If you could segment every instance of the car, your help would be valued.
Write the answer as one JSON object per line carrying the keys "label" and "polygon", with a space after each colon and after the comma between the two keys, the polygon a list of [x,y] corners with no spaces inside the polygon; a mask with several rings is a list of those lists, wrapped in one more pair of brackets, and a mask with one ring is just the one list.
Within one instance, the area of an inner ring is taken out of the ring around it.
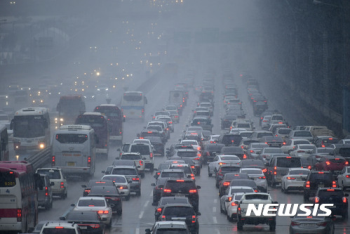
{"label": "car", "polygon": [[144,168],[147,169],[149,169],[150,172],[153,172],[154,166],[154,159],[153,150],[151,146],[152,145],[144,144],[132,144],[131,143],[129,152],[134,153],[140,153],[141,156],[145,166]]}
{"label": "car", "polygon": [[192,178],[190,179],[195,180],[195,174],[190,166],[191,165],[186,164],[182,164],[178,163],[176,164],[172,164],[170,165],[170,169],[179,169],[183,171],[184,171],[186,179],[187,178]]}
{"label": "car", "polygon": [[261,139],[261,142],[263,142],[269,146],[270,147],[275,147],[280,148],[284,143],[283,139],[281,138],[283,137],[270,136],[266,136]]}
{"label": "car", "polygon": [[220,198],[220,212],[226,214],[227,210],[227,206],[229,205],[232,200],[232,196],[236,193],[251,193],[255,192],[254,189],[249,186],[242,186],[237,185],[233,186],[228,186],[224,192],[224,193]]}
{"label": "car", "polygon": [[240,171],[240,173],[244,173],[248,174],[248,177],[253,180],[256,184],[259,190],[259,191],[263,192],[267,192],[267,184],[266,177],[263,172],[262,169],[258,168],[241,168]]}
{"label": "car", "polygon": [[80,197],[77,202],[76,204],[72,204],[73,208],[74,207],[73,211],[93,211],[97,212],[104,221],[101,221],[109,227],[111,227],[112,221],[112,209],[108,204],[105,198],[103,197],[92,197],[88,196],[90,197]]}
{"label": "car", "polygon": [[162,164],[161,162],[155,170],[157,172],[154,175],[154,177],[157,181],[157,179],[161,173],[161,171],[165,169],[169,169],[171,164],[171,162],[162,162]]}
{"label": "car", "polygon": [[224,118],[221,118],[221,128],[222,130],[227,129],[229,129],[232,123],[232,121],[236,120],[237,118],[237,116],[235,115],[231,115],[227,114],[222,117]]}
{"label": "car", "polygon": [[184,220],[187,225],[188,228],[192,234],[198,234],[199,226],[198,220],[198,216],[201,215],[198,211],[195,211],[191,204],[168,204],[166,205],[165,205],[160,216],[160,220],[163,221],[182,220]]}
{"label": "car", "polygon": [[[42,234],[49,234],[53,233],[58,234],[67,234],[65,233],[74,234],[81,234],[80,227],[81,226],[76,223],[71,223],[59,221],[47,221],[47,222],[43,224],[41,228],[39,233]],[[97,213],[94,212],[95,215],[98,216]],[[39,227],[39,223],[40,223],[39,221],[38,225]]]}
{"label": "car", "polygon": [[122,194],[123,198],[124,196],[126,201],[130,199],[130,187],[129,183],[130,183],[124,175],[104,175],[103,177],[102,175],[101,181],[112,181],[118,190],[120,194]]}
{"label": "car", "polygon": [[198,151],[201,151],[201,147],[199,143],[197,142],[199,141],[193,140],[181,140],[180,144],[185,145],[191,145],[193,148],[194,149]]}
{"label": "car", "polygon": [[[106,220],[106,218],[101,218],[101,216],[97,213],[99,212],[91,211],[79,211],[71,210],[64,216],[60,217],[60,220],[63,220],[67,222],[72,226],[76,224],[78,225],[80,230],[83,230],[83,233],[92,233],[103,234],[105,231],[105,224],[102,222]],[[49,233],[47,232],[43,232],[44,234]],[[44,226],[42,230],[46,227]]]}
{"label": "car", "polygon": [[122,155],[120,157],[121,160],[130,160],[134,161],[137,166],[136,169],[137,167],[138,172],[141,176],[141,178],[144,178],[145,174],[145,163],[146,157],[142,157],[142,155],[138,152],[130,152],[126,153],[122,153]]}
{"label": "car", "polygon": [[288,139],[305,139],[311,142],[313,141],[313,137],[310,131],[306,130],[293,130],[293,132],[292,130],[288,136]]}
{"label": "car", "polygon": [[288,155],[295,156],[306,158],[310,156],[310,155],[315,153],[316,151],[316,146],[313,144],[299,144],[294,147],[294,149]]}
{"label": "car", "polygon": [[314,198],[314,203],[319,205],[326,204],[334,204],[328,208],[332,211],[332,215],[340,215],[345,219],[349,218],[348,217],[348,198],[346,198],[350,195],[344,193],[344,192],[341,188],[337,188],[329,187],[328,188],[324,187],[325,188],[318,188]]}
{"label": "car", "polygon": [[112,211],[113,215],[115,212],[117,215],[121,215],[122,213],[122,204],[121,195],[123,195],[121,191],[120,194],[118,190],[115,186],[93,186],[91,189],[90,194],[89,192],[88,197],[93,197],[97,196],[100,197],[105,197],[106,200],[108,205],[112,207]]}
{"label": "car", "polygon": [[[224,144],[214,143],[209,143],[211,144],[206,144],[204,145],[202,150],[203,164],[207,164],[208,162],[212,162],[214,158],[215,158],[217,154],[220,154],[221,150],[225,145]],[[212,138],[210,141],[210,142],[214,142]]]}
{"label": "car", "polygon": [[132,166],[116,166],[112,168],[111,175],[124,175],[127,179],[129,183],[130,187],[130,192],[132,192],[136,193],[137,196],[141,196],[141,181],[138,173],[136,168]]}
{"label": "car", "polygon": [[174,129],[173,120],[170,116],[166,115],[158,115],[157,117],[156,115],[155,121],[162,121],[166,123],[167,123],[168,128],[167,129],[168,131],[173,132],[174,132]]}
{"label": "car", "polygon": [[170,117],[171,117],[173,122],[175,123],[179,123],[179,118],[180,120],[179,115],[179,114],[177,110],[169,110],[168,112],[170,113]]}
{"label": "car", "polygon": [[291,128],[277,128],[275,132],[274,131],[275,136],[281,137],[285,142],[286,136],[287,138],[292,130]]}
{"label": "car", "polygon": [[242,138],[243,139],[249,139],[251,136],[253,132],[254,131],[241,131],[238,133]]}
{"label": "car", "polygon": [[184,160],[187,165],[188,163],[195,172],[195,174],[199,176],[201,171],[202,165],[202,159],[201,155],[197,150],[193,149],[178,149],[172,157],[168,159],[175,160]]}
{"label": "car", "polygon": [[[308,217],[295,215],[294,217],[291,217],[291,222],[289,228],[289,233],[292,234],[303,233],[316,234],[333,234],[335,230],[335,226],[334,222],[335,218],[332,216],[321,216],[317,215],[317,216],[313,215],[313,210],[310,210],[311,214],[312,215],[306,216]],[[304,214],[305,211],[298,210],[296,214]]]}
{"label": "car", "polygon": [[247,159],[247,156],[242,148],[238,146],[226,146],[222,148],[221,149],[221,154],[228,155],[233,155],[237,156],[240,160],[244,160]]}
{"label": "car", "polygon": [[152,205],[157,205],[157,202],[161,199],[162,191],[164,188],[164,186],[168,179],[171,179],[166,177],[164,178],[158,178],[155,183],[152,183],[151,186],[153,186],[153,196],[152,194],[153,200]]}
{"label": "car", "polygon": [[317,147],[328,147],[333,144],[338,144],[339,140],[338,138],[331,136],[317,136],[313,139],[316,146]]}
{"label": "car", "polygon": [[113,168],[113,167],[118,166],[131,166],[137,168],[138,165],[137,165],[135,161],[131,160],[120,160],[119,156],[118,158],[117,156],[116,160],[113,161],[112,165],[108,166],[105,171],[103,171],[101,172],[107,175],[110,174]]}
{"label": "car", "polygon": [[240,162],[240,167],[243,168],[258,168],[262,169],[263,173],[266,173],[267,171],[266,167],[263,162],[264,161],[262,161],[258,159],[246,159],[248,160],[244,160]]}
{"label": "car", "polygon": [[250,138],[253,140],[255,140],[260,141],[261,139],[262,138],[268,136],[273,136],[273,133],[270,131],[265,131],[262,130],[258,131],[254,131],[251,136]]}
{"label": "car", "polygon": [[158,178],[158,179],[163,178],[173,178],[178,179],[187,178],[187,177],[184,171],[180,169],[169,169],[171,168],[162,170]]}
{"label": "car", "polygon": [[156,111],[154,115],[151,116],[153,120],[158,116],[162,115],[169,116],[170,116],[170,112],[168,111]]}
{"label": "car", "polygon": [[309,169],[303,168],[290,168],[287,174],[282,177],[281,187],[281,191],[285,193],[287,193],[291,190],[303,190],[304,186],[304,184],[310,171]]}
{"label": "car", "polygon": [[350,167],[348,166],[346,166],[346,168],[345,166],[337,177],[338,183],[339,186],[343,188],[343,190],[345,190],[350,187]]}
{"label": "car", "polygon": [[104,180],[106,181],[96,180],[90,180],[86,185],[84,184],[80,186],[83,188],[84,188],[83,196],[88,196],[88,195],[90,192],[92,187],[95,186],[114,186],[114,182],[112,181],[108,181]]}
{"label": "car", "polygon": [[37,192],[38,190],[38,206],[44,207],[47,210],[52,208],[53,198],[52,186],[54,186],[54,182],[50,182],[49,176],[46,174],[39,174],[40,178],[37,183],[38,187]]}
{"label": "car", "polygon": [[226,146],[239,146],[240,142],[241,142],[242,138],[240,135],[236,134],[223,134],[221,135],[220,136],[218,142],[225,145]]}
{"label": "car", "polygon": [[263,160],[265,163],[269,161],[274,155],[282,155],[284,154],[282,150],[280,148],[272,147],[265,147],[265,149],[264,147],[259,155],[259,159]]}
{"label": "car", "polygon": [[328,187],[332,188],[336,188],[337,186],[337,182],[333,177],[332,173],[328,171],[310,171],[308,175],[304,184],[304,201],[307,202],[309,201],[310,197],[314,197],[316,193],[318,188]]}
{"label": "car", "polygon": [[186,223],[183,221],[158,221],[153,225],[152,229],[145,229],[145,233],[148,234],[162,234],[167,233],[186,234],[190,234],[190,232],[187,227]]}
{"label": "car", "polygon": [[258,159],[263,149],[269,147],[269,145],[265,143],[251,143],[246,150],[247,157],[250,159]]}
{"label": "car", "polygon": [[282,151],[286,154],[288,154],[295,149],[296,145],[301,144],[311,144],[311,142],[309,140],[305,139],[300,139],[296,138],[298,139],[288,139],[284,145],[282,146],[281,147]]}
{"label": "car", "polygon": [[165,205],[170,204],[187,204],[191,205],[187,197],[178,197],[174,196],[176,197],[162,197],[158,202],[157,206],[155,210],[155,221],[158,221],[161,214],[163,210]]}
{"label": "car", "polygon": [[146,139],[150,140],[152,147],[153,145],[153,150],[154,156],[160,156],[164,157],[165,155],[165,145],[162,140],[161,137],[151,136],[145,136],[144,139]]}
{"label": "car", "polygon": [[226,208],[226,210],[227,220],[232,222],[233,221],[237,219],[238,204],[244,193],[242,192],[237,192],[232,195],[232,199],[231,200],[228,204]]}
{"label": "car", "polygon": [[240,166],[234,163],[235,164],[226,164],[220,165],[220,166],[216,174],[216,188],[219,188],[219,185],[223,178],[226,173],[239,173],[240,167]]}
{"label": "car", "polygon": [[241,159],[234,155],[217,155],[213,160],[213,162],[209,163],[208,168],[208,176],[211,177],[213,173],[215,176],[218,171],[221,165],[230,164],[235,164],[239,165]]}
{"label": "car", "polygon": [[228,187],[229,187],[232,180],[237,179],[250,179],[248,175],[249,174],[243,173],[226,173],[223,178],[219,183],[219,197],[221,197],[224,193],[227,188]]}
{"label": "car", "polygon": [[59,196],[63,199],[67,198],[68,192],[67,181],[65,176],[60,168],[38,168],[36,171],[36,173],[41,174],[46,174],[48,175],[50,179],[50,183],[52,182],[54,183],[51,187],[53,195],[54,196]]}
{"label": "car", "polygon": [[190,124],[192,126],[199,126],[203,128],[203,130],[208,130],[212,132],[213,124],[211,123],[211,119],[206,117],[201,116],[197,116],[193,118]]}
{"label": "car", "polygon": [[177,195],[181,195],[187,197],[188,197],[189,200],[195,211],[196,212],[198,212],[199,208],[199,196],[198,191],[201,187],[195,184],[195,182],[191,179],[168,179],[165,184],[162,191],[161,196],[164,197],[168,197]]}
{"label": "car", "polygon": [[261,128],[264,129],[268,129],[269,127],[269,122],[271,118],[271,115],[264,115],[266,116],[262,117],[262,119],[260,123]]}

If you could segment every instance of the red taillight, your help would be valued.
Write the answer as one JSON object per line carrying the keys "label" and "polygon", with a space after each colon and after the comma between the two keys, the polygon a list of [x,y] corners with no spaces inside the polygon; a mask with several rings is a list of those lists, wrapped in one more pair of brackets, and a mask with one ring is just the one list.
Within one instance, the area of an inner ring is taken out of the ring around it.
{"label": "red taillight", "polygon": [[163,191],[166,193],[171,193],[171,189],[164,189]]}
{"label": "red taillight", "polygon": [[254,153],[254,150],[250,150],[250,153]]}
{"label": "red taillight", "polygon": [[17,222],[21,222],[22,220],[22,209],[17,209]]}
{"label": "red taillight", "polygon": [[194,214],[192,217],[192,223],[195,223],[196,221],[196,216]]}
{"label": "red taillight", "polygon": [[144,109],[142,109],[142,113],[144,113]]}
{"label": "red taillight", "polygon": [[54,228],[59,229],[63,229],[65,227],[61,226],[57,226]]}
{"label": "red taillight", "polygon": [[314,201],[315,199],[315,203],[319,203],[319,197],[315,197]]}
{"label": "red taillight", "polygon": [[137,177],[131,179],[134,181],[139,181],[139,178]]}
{"label": "red taillight", "polygon": [[322,172],[318,172],[318,174],[324,174],[324,172],[320,171]]}
{"label": "red taillight", "polygon": [[275,171],[272,173],[275,175],[277,175],[277,172]]}
{"label": "red taillight", "polygon": [[243,159],[247,159],[247,155],[245,153],[243,156]]}
{"label": "red taillight", "polygon": [[87,161],[87,166],[90,167],[91,167],[91,156],[88,156]]}
{"label": "red taillight", "polygon": [[233,203],[232,201],[231,206],[238,206],[238,204],[234,202]]}
{"label": "red taillight", "polygon": [[307,181],[305,186],[306,188],[310,188],[310,181]]}
{"label": "red taillight", "polygon": [[283,145],[286,145],[286,142],[283,142]]}
{"label": "red taillight", "polygon": [[330,161],[327,161],[325,162],[328,167],[331,163],[330,162]]}
{"label": "red taillight", "polygon": [[143,166],[143,161],[141,160],[139,160],[139,165],[142,166]]}
{"label": "red taillight", "polygon": [[350,175],[346,175],[346,178],[350,178]]}
{"label": "red taillight", "polygon": [[288,180],[295,180],[295,178],[291,177],[287,177]]}
{"label": "red taillight", "polygon": [[277,167],[275,165],[274,170],[277,170]]}
{"label": "red taillight", "polygon": [[192,194],[197,193],[197,190],[196,189],[192,189],[188,191],[190,192],[188,193]]}
{"label": "red taillight", "polygon": [[348,165],[350,163],[347,161],[345,161],[345,165]]}
{"label": "red taillight", "polygon": [[223,182],[223,186],[229,186],[230,184],[230,182]]}
{"label": "red taillight", "polygon": [[312,170],[310,169],[312,168],[310,164],[307,168],[310,170]]}
{"label": "red taillight", "polygon": [[193,169],[196,167],[193,165],[190,167]]}
{"label": "red taillight", "polygon": [[255,193],[258,193],[258,190],[254,190]]}
{"label": "red taillight", "polygon": [[152,160],[153,156],[153,153],[150,153],[150,157]]}
{"label": "red taillight", "polygon": [[52,156],[52,160],[51,165],[54,166],[55,166],[55,156]]}
{"label": "red taillight", "polygon": [[91,224],[87,226],[91,226],[90,227],[95,229],[100,228],[100,225],[98,224]]}
{"label": "red taillight", "polygon": [[265,168],[261,170],[263,171],[261,172],[266,173],[267,171],[267,169]]}
{"label": "red taillight", "polygon": [[332,181],[332,188],[336,188],[337,187],[336,182],[337,181]]}
{"label": "red taillight", "polygon": [[[60,188],[64,188],[64,182],[61,182],[60,184]],[[90,191],[90,190],[89,189],[89,191]]]}
{"label": "red taillight", "polygon": [[266,177],[264,176],[260,177],[258,178],[260,179],[266,179]]}
{"label": "red taillight", "polygon": [[162,208],[157,208],[157,212],[160,213],[162,212]]}
{"label": "red taillight", "polygon": [[47,185],[45,188],[45,196],[49,196],[48,189]]}
{"label": "red taillight", "polygon": [[291,224],[291,226],[299,226],[301,224],[298,222],[292,221]]}
{"label": "red taillight", "polygon": [[290,159],[293,157],[288,156],[285,158]]}
{"label": "red taillight", "polygon": [[220,161],[219,165],[225,165],[227,163],[221,162]]}
{"label": "red taillight", "polygon": [[344,202],[342,203],[347,203],[347,198],[345,197],[343,197],[342,201]]}
{"label": "red taillight", "polygon": [[91,190],[89,189],[85,189],[84,192],[88,194],[89,194]]}

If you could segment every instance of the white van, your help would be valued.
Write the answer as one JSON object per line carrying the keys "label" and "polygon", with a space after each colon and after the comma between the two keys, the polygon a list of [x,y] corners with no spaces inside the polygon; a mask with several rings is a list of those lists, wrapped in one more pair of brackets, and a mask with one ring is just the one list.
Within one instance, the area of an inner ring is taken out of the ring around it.
{"label": "white van", "polygon": [[62,125],[59,129],[55,131],[52,142],[52,159],[51,161],[52,167],[56,167],[60,168],[66,175],[75,174],[81,175],[84,174],[89,175],[93,175],[95,171],[96,155],[95,136],[94,129],[87,125]]}

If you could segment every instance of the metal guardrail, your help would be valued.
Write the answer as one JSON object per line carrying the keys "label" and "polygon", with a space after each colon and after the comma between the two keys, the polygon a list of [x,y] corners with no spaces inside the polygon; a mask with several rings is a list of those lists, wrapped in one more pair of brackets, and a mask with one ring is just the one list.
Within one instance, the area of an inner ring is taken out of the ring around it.
{"label": "metal guardrail", "polygon": [[41,167],[48,163],[50,159],[51,153],[51,148],[47,148],[47,149],[41,151],[35,154],[30,156],[29,158],[25,159],[27,161],[32,164],[33,168],[36,170],[36,169]]}

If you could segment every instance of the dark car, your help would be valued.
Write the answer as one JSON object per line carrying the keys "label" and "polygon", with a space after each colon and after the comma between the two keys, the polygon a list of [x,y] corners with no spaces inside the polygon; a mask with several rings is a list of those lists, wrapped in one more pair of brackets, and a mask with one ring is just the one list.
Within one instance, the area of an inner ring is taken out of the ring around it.
{"label": "dark car", "polygon": [[248,175],[249,174],[243,173],[226,173],[223,178],[219,183],[219,196],[222,196],[227,188],[229,186],[230,186],[231,181],[235,179],[250,179]]}
{"label": "dark car", "polygon": [[161,137],[147,136],[145,136],[144,139],[149,139],[154,148],[153,151],[153,152],[155,156],[157,155],[164,156],[165,154],[165,146],[163,142]]}
{"label": "dark car", "polygon": [[105,198],[107,202],[111,207],[112,208],[112,212],[117,214],[120,215],[122,214],[122,199],[121,201],[122,196],[120,195],[123,195],[119,193],[117,188],[116,188],[114,184],[113,186],[96,186],[92,187],[90,192],[88,196],[92,196],[105,197]]}
{"label": "dark car", "polygon": [[163,210],[165,205],[170,204],[187,204],[191,205],[187,197],[162,197],[158,202],[158,204],[155,210],[155,221],[158,221],[161,214]]}
{"label": "dark car", "polygon": [[80,230],[82,234],[104,234],[105,228],[105,224],[102,223],[103,220],[97,212],[93,211],[79,211],[71,210],[65,217],[61,217],[60,219],[70,223],[73,223],[78,225]]}
{"label": "dark car", "polygon": [[336,180],[334,180],[332,173],[328,171],[310,171],[310,172],[306,180],[304,187],[304,201],[307,202],[309,201],[310,197],[314,197],[316,193],[318,188],[328,187],[332,188],[336,188],[337,186]]}
{"label": "dark car", "polygon": [[164,206],[164,207],[160,217],[160,220],[164,221],[181,220],[185,221],[189,230],[193,233],[198,233],[199,225],[197,216],[201,214],[200,213],[196,212],[193,207],[189,204],[168,204]]}
{"label": "dark car", "polygon": [[240,135],[236,134],[224,134],[220,136],[218,141],[220,142],[218,143],[224,144],[226,146],[239,146],[240,142],[241,142],[242,138]]}
{"label": "dark car", "polygon": [[258,168],[262,169],[262,170],[265,174],[267,171],[266,167],[263,162],[264,161],[262,161],[258,159],[246,159],[248,160],[244,160],[240,162],[240,167],[243,168]]}
{"label": "dark car", "polygon": [[153,200],[152,205],[156,205],[159,200],[160,200],[164,186],[168,179],[171,179],[169,178],[158,178],[156,182],[157,183],[152,183],[151,186],[154,186],[153,191]]}
{"label": "dark car", "polygon": [[201,187],[196,185],[194,181],[190,179],[180,179],[178,180],[174,179],[171,179],[167,180],[162,191],[162,197],[176,196],[177,195],[189,197],[188,198],[195,211],[198,212],[199,202],[199,198],[198,189],[202,188]]}
{"label": "dark car", "polygon": [[94,180],[90,180],[87,185],[82,185],[82,186],[84,189],[83,196],[88,196],[90,192],[92,187],[99,186],[114,186],[114,185],[113,181],[108,181]]}
{"label": "dark car", "polygon": [[212,162],[214,158],[217,154],[221,153],[221,149],[226,145],[223,144],[214,143],[212,144],[208,144],[204,145],[203,151],[202,149],[203,163],[206,164],[208,162]]}
{"label": "dark car", "polygon": [[237,146],[226,146],[221,149],[221,154],[228,155],[234,155],[238,157],[242,160],[247,159],[247,155],[245,154],[243,149],[241,147]]}
{"label": "dark car", "polygon": [[283,146],[284,140],[283,141],[282,137],[270,136],[266,136],[261,139],[261,142],[263,142],[269,146],[270,147],[279,147]]}
{"label": "dark car", "polygon": [[155,179],[158,179],[159,175],[160,175],[162,170],[167,169],[169,169],[171,164],[170,162],[162,162],[164,163],[160,163],[158,167],[154,176]]}
{"label": "dark car", "polygon": [[219,188],[219,185],[221,181],[226,173],[230,173],[234,172],[235,173],[239,173],[240,169],[240,166],[236,164],[224,164],[220,166],[217,173],[216,174],[216,187]]}
{"label": "dark car", "polygon": [[326,204],[333,204],[333,206],[328,208],[332,211],[332,215],[340,215],[345,219],[349,218],[348,217],[348,194],[345,194],[341,188],[318,188],[317,192],[316,192],[314,200],[315,204],[321,204],[319,205]]}
{"label": "dark car", "polygon": [[235,115],[230,115],[226,114],[222,119],[221,117],[221,129],[226,129],[230,128],[231,125],[233,121],[237,119],[237,116]]}
{"label": "dark car", "polygon": [[[138,165],[136,165],[135,161],[129,160],[121,160],[118,156],[116,161],[115,159],[112,164],[112,165],[107,167],[105,171],[103,171],[101,172],[107,175],[111,174],[112,170],[113,170],[114,166],[132,166],[137,168]],[[122,154],[121,152],[120,155]]]}
{"label": "dark car", "polygon": [[229,187],[230,186],[247,186],[253,188],[255,192],[259,192],[258,186],[256,184],[254,180],[248,179],[235,179],[231,180]]}
{"label": "dark car", "polygon": [[326,136],[318,136],[320,137],[315,137],[314,142],[314,143],[316,146],[317,147],[328,147],[332,145],[333,144],[337,144],[339,140],[338,138]]}

